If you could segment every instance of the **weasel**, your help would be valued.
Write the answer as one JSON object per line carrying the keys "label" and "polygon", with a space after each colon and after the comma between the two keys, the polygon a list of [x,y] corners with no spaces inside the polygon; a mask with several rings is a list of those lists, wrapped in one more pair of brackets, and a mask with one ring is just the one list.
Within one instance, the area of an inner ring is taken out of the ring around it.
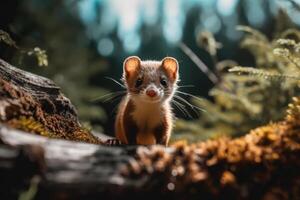
{"label": "weasel", "polygon": [[127,89],[127,93],[119,105],[116,118],[115,125],[116,138],[125,144],[133,144],[144,145],[161,144],[167,146],[169,141],[173,125],[173,115],[171,105],[171,100],[177,88],[177,82],[179,78],[179,74],[178,72],[179,66],[177,60],[171,57],[166,57],[160,61],[149,61],[151,60],[142,61],[137,55],[126,58],[123,64],[123,80]]}

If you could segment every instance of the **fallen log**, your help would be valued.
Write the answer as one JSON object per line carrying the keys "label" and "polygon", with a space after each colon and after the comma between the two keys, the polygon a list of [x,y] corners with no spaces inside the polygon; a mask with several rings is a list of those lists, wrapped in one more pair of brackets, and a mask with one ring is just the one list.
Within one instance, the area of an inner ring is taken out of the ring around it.
{"label": "fallen log", "polygon": [[54,138],[59,138],[71,140],[83,141],[91,143],[101,143],[101,141],[80,125],[75,108],[67,98],[60,92],[60,88],[54,84],[51,80],[19,69],[12,66],[0,59],[0,120],[13,127],[18,128],[41,135]]}
{"label": "fallen log", "polygon": [[[126,146],[114,147],[102,146],[103,142],[87,131],[83,131],[85,137],[78,137],[82,134],[75,134],[71,131],[82,131],[82,127],[78,121],[75,109],[67,99],[63,97],[58,88],[49,80],[30,74],[28,83],[28,73],[8,66],[0,68],[0,102],[2,124],[0,128],[0,199],[13,199],[26,196],[40,199],[145,199],[300,199],[300,129],[298,117],[292,115],[299,113],[295,105],[291,115],[284,121],[257,128],[243,137],[232,139],[225,137],[189,145],[179,143],[167,148],[157,145],[145,147],[141,146]],[[26,118],[21,121],[30,119],[36,128],[20,125],[20,115]],[[57,115],[62,122],[55,127],[51,119]],[[17,77],[6,78],[11,69],[18,72]],[[32,131],[32,135],[16,128]],[[46,105],[41,97],[47,97]],[[71,128],[63,124],[72,124]],[[2,65],[9,65],[1,61]],[[40,85],[36,86],[37,81]]]}
{"label": "fallen log", "polygon": [[128,186],[137,184],[141,181],[126,181],[121,175],[121,166],[134,157],[129,156],[130,148],[108,147],[91,144],[77,142],[73,142],[65,140],[49,139],[45,137],[27,134],[23,132],[2,126],[0,129],[0,136],[4,145],[0,145],[0,157],[1,191],[0,196],[8,192],[5,197],[11,197],[12,192],[16,186],[20,187],[20,183],[23,183],[23,189],[30,186],[30,180],[36,175],[40,176],[38,196],[39,194],[41,199],[47,198],[52,199],[66,198],[70,199],[88,197],[101,197],[106,192],[110,191],[110,196],[115,196],[114,192],[110,190],[118,185],[122,185],[125,189]]}

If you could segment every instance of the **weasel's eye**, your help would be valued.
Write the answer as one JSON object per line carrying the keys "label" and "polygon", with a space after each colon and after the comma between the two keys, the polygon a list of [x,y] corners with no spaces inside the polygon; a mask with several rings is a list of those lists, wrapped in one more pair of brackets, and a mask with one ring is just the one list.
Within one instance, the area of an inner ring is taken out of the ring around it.
{"label": "weasel's eye", "polygon": [[141,86],[143,82],[141,78],[138,78],[136,81],[135,86],[136,88]]}
{"label": "weasel's eye", "polygon": [[165,78],[161,78],[160,82],[162,86],[163,85],[165,87],[167,87],[167,82]]}

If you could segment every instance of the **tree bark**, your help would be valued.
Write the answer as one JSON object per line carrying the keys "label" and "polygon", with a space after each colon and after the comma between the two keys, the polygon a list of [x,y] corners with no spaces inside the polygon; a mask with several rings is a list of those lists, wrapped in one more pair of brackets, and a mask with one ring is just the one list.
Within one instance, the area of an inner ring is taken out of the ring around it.
{"label": "tree bark", "polygon": [[16,128],[20,128],[38,134],[50,137],[89,142],[90,143],[103,143],[99,139],[86,130],[82,128],[78,120],[77,114],[75,109],[68,98],[67,98],[60,92],[60,88],[54,84],[51,80],[19,69],[14,67],[0,59],[0,120]]}
{"label": "tree bark", "polygon": [[[67,98],[62,95],[58,87],[50,80],[19,70],[0,60],[0,114],[2,122],[0,129],[0,199],[15,199],[19,197],[41,199],[173,199],[300,199],[300,131],[299,120],[293,121],[284,121],[257,128],[243,137],[232,139],[225,137],[189,145],[179,143],[167,148],[158,145],[148,146],[126,146],[112,147],[104,146],[99,139],[84,131],[78,121],[75,109]],[[33,127],[21,126],[19,121],[28,122],[29,117]],[[30,134],[15,128],[27,129],[35,134]],[[39,136],[49,132],[54,133],[47,137]],[[22,115],[26,119],[19,119]]]}

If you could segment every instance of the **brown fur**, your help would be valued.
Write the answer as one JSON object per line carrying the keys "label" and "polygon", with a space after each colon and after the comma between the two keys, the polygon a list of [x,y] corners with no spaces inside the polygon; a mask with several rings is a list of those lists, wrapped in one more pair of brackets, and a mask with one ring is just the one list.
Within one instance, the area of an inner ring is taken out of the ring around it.
{"label": "brown fur", "polygon": [[[173,94],[176,89],[176,82],[178,78],[178,62],[173,58],[168,57],[161,61],[142,61],[137,57],[128,57],[124,63],[124,72],[123,77],[127,90],[127,94],[119,105],[118,111],[115,124],[116,137],[124,144],[135,144],[144,145],[161,144],[167,146],[169,141],[173,125],[173,116],[170,104],[171,99]],[[158,100],[149,98],[144,92],[150,87],[158,92]],[[137,86],[136,83],[138,79],[142,80],[141,85]],[[166,80],[167,85],[163,86],[161,82],[162,79]]]}

